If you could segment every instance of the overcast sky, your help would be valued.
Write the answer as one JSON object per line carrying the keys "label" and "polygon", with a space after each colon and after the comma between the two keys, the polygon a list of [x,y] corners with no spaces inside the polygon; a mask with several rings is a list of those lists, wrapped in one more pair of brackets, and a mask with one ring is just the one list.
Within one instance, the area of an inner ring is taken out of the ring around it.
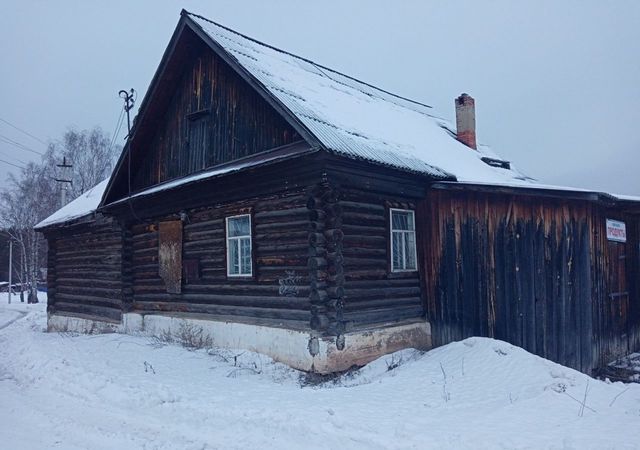
{"label": "overcast sky", "polygon": [[[432,105],[440,116],[454,119],[453,99],[464,91],[476,98],[478,139],[528,174],[544,182],[640,195],[640,1],[412,1],[220,1],[57,1],[1,0],[0,11],[0,159],[17,164],[39,156],[6,143],[6,137],[39,152],[45,150],[42,143],[10,127],[5,120],[44,141],[59,138],[69,126],[83,129],[98,125],[112,135],[122,104],[116,93],[121,89],[136,88],[141,101],[184,7],[255,38],[313,60],[393,92]],[[12,166],[0,161],[0,179],[3,183]]]}

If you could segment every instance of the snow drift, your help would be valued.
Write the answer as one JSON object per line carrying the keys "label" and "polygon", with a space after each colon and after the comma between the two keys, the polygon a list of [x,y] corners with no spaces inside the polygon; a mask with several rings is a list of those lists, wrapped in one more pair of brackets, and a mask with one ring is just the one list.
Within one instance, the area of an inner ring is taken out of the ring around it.
{"label": "snow drift", "polygon": [[637,448],[640,444],[640,386],[600,381],[533,355],[504,342],[483,338],[472,338],[423,353],[410,349],[381,358],[365,367],[324,381],[311,378],[265,357],[245,351],[189,350],[162,340],[116,334],[84,335],[44,332],[46,315],[42,304],[28,306],[28,314],[19,317],[28,305],[0,302],[0,320],[17,320],[0,330],[0,431],[4,448],[110,449],[115,448],[191,449],[263,447],[280,448]]}

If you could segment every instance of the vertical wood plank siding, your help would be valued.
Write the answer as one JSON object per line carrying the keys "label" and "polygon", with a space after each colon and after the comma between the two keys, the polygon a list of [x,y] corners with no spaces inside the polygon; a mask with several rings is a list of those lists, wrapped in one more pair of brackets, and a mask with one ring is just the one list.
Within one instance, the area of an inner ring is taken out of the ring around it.
{"label": "vertical wood plank siding", "polygon": [[120,226],[111,219],[100,217],[94,222],[75,226],[67,230],[62,234],[57,233],[47,236],[49,244],[48,265],[48,312],[109,321],[120,321],[122,310],[122,288],[121,271],[123,235]]}
{"label": "vertical wood plank siding", "polygon": [[[199,269],[198,277],[182,285],[182,294],[169,294],[158,274],[158,222],[172,217],[161,217],[154,221],[131,226],[132,266],[132,295],[133,309],[142,312],[164,312],[196,314],[211,318],[302,329],[308,329],[310,320],[309,285],[307,258],[309,227],[306,191],[301,190],[284,194],[265,195],[235,202],[188,210],[183,230],[183,259],[192,261]],[[227,277],[225,217],[238,214],[252,214],[252,245],[254,268],[252,277]]]}
{"label": "vertical wood plank siding", "polygon": [[300,139],[292,127],[222,60],[202,45],[185,67],[166,111],[157,124],[155,136],[136,144],[134,151],[138,155],[144,155],[134,176],[133,191],[186,175],[212,166],[291,143]]}
{"label": "vertical wood plank siding", "polygon": [[628,251],[629,256],[629,261],[627,277],[629,281],[630,295],[629,315],[630,319],[629,334],[629,346],[631,350],[635,350],[640,349],[640,217],[636,215],[632,219],[631,223],[627,225],[630,231],[630,245]]}
{"label": "vertical wood plank siding", "polygon": [[[629,315],[629,296],[611,300],[610,274],[613,269],[609,242],[606,238],[605,219],[615,214],[585,201],[563,201],[467,192],[461,193],[431,191],[419,208],[420,227],[426,231],[426,238],[422,241],[424,277],[426,282],[428,318],[432,325],[434,344],[440,345],[474,335],[489,336],[511,342],[539,355],[587,372],[629,351],[629,329],[637,330],[638,322]],[[636,237],[627,247],[637,247]]]}

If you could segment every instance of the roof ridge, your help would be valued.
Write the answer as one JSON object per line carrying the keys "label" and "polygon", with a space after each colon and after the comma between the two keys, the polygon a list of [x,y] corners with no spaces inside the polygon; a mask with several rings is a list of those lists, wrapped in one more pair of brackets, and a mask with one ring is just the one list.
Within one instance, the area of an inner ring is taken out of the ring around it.
{"label": "roof ridge", "polygon": [[180,15],[187,15],[195,17],[210,23],[236,35],[270,49],[287,55],[313,65],[321,69],[329,71],[333,73],[349,79],[393,97],[427,108],[432,109],[432,106],[391,92],[374,85],[328,67],[317,63],[309,59],[268,44],[246,35],[221,24],[198,14],[193,13],[183,8]]}

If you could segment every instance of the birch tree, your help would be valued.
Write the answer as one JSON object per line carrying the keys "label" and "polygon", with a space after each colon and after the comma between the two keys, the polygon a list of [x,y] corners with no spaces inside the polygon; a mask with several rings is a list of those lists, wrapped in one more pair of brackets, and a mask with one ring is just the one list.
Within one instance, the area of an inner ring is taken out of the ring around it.
{"label": "birch tree", "polygon": [[77,131],[70,128],[59,141],[51,142],[40,163],[28,163],[19,175],[9,175],[8,187],[0,191],[0,225],[11,237],[18,247],[20,263],[16,266],[16,278],[29,287],[28,302],[37,303],[37,284],[40,268],[46,267],[46,246],[42,235],[34,231],[34,226],[60,208],[60,190],[62,186],[54,180],[61,178],[57,165],[64,160],[73,165],[70,177],[72,182],[67,192],[67,199],[71,201],[109,176],[121,147],[113,145],[110,138],[98,127],[89,130]]}
{"label": "birch tree", "polygon": [[50,143],[43,159],[46,166],[53,170],[58,178],[62,175],[56,171],[56,166],[64,160],[73,166],[71,177],[71,185],[67,192],[69,199],[73,199],[90,189],[110,175],[116,158],[121,150],[121,146],[111,145],[111,138],[106,135],[99,126],[89,130],[78,131],[74,129],[69,129],[60,140]]}
{"label": "birch tree", "polygon": [[0,204],[2,225],[5,230],[15,242],[20,256],[20,269],[17,273],[17,278],[21,283],[26,283],[29,288],[28,303],[37,303],[37,282],[43,248],[42,238],[33,228],[40,221],[55,211],[57,207],[54,182],[48,175],[46,168],[42,164],[28,163],[19,176],[9,175],[9,187],[0,193]]}

